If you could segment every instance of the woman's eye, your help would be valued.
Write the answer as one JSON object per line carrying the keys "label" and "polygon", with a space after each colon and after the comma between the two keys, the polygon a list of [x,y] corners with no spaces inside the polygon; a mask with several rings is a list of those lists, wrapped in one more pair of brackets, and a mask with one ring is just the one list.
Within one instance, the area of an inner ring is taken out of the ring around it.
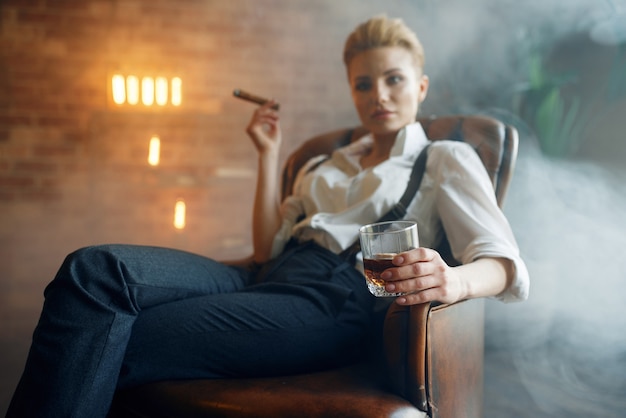
{"label": "woman's eye", "polygon": [[371,83],[363,81],[361,82],[357,82],[354,87],[356,91],[366,91],[370,89],[371,87]]}
{"label": "woman's eye", "polygon": [[391,85],[397,84],[401,82],[404,78],[400,75],[391,75],[387,80],[388,84]]}

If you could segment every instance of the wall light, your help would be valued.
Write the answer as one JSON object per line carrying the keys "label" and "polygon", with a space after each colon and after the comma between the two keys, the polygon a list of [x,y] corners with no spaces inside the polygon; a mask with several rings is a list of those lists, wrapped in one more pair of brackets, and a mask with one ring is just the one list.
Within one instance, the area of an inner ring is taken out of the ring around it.
{"label": "wall light", "polygon": [[126,78],[127,99],[128,103],[132,105],[136,105],[139,101],[139,79],[135,76],[131,75]]}
{"label": "wall light", "polygon": [[173,224],[175,228],[181,230],[185,228],[186,205],[183,200],[177,200],[175,205],[174,216],[174,220]]}
{"label": "wall light", "polygon": [[123,104],[126,100],[126,91],[125,80],[122,75],[114,75],[112,78],[112,95],[114,103],[119,105]]}
{"label": "wall light", "polygon": [[168,80],[164,77],[157,77],[155,80],[155,100],[157,105],[162,106],[167,105],[168,95]]}
{"label": "wall light", "polygon": [[142,103],[146,106],[151,106],[154,101],[154,81],[152,77],[143,77],[142,82]]}
{"label": "wall light", "polygon": [[140,103],[147,107],[157,106],[164,107],[168,105],[179,107],[182,103],[182,80],[178,77],[169,78],[162,76],[142,76],[141,78],[135,75],[130,75],[114,74],[111,79],[111,94],[113,103],[118,106],[127,105],[136,105]]}
{"label": "wall light", "polygon": [[148,163],[152,166],[158,166],[160,159],[160,139],[158,136],[154,136],[150,139],[149,146],[148,159]]}

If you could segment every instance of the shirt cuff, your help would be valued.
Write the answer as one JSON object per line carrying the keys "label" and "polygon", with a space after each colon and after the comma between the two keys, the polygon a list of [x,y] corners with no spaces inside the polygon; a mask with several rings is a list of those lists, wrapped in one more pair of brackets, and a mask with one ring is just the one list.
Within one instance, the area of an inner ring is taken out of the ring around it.
{"label": "shirt cuff", "polygon": [[474,241],[468,248],[464,254],[461,261],[464,265],[480,258],[504,258],[512,261],[514,268],[513,276],[508,288],[499,294],[491,297],[492,298],[506,303],[523,301],[527,299],[529,294],[529,274],[526,265],[520,256],[517,248],[513,248],[505,245],[499,245],[495,243],[479,242]]}

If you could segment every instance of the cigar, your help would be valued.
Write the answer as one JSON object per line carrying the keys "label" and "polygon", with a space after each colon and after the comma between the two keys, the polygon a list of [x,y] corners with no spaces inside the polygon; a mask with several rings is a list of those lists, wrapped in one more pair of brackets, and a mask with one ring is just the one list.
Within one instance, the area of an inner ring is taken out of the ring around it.
{"label": "cigar", "polygon": [[[239,89],[235,89],[233,92],[233,95],[241,99],[262,105],[268,102],[269,100],[265,98],[251,94]],[[279,110],[280,106],[277,102],[276,104],[272,106],[272,109]]]}

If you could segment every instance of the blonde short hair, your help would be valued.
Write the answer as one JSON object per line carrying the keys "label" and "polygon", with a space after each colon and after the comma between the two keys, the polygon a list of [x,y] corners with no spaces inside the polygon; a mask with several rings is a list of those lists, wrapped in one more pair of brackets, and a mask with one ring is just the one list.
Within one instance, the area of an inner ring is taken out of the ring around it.
{"label": "blonde short hair", "polygon": [[408,50],[414,57],[415,63],[419,70],[423,70],[424,62],[424,54],[423,47],[416,34],[400,19],[391,19],[382,15],[374,17],[359,25],[355,29],[347,38],[344,48],[343,57],[344,63],[347,67],[352,59],[359,53],[373,48],[400,46]]}

